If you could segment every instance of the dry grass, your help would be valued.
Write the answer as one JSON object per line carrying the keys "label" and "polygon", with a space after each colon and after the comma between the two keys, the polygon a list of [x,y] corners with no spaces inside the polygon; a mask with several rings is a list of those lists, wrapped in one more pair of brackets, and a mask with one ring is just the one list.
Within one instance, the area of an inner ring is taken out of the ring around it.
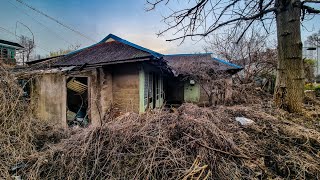
{"label": "dry grass", "polygon": [[[57,138],[59,133],[63,136],[62,132],[46,123],[38,121],[32,118],[32,109],[26,99],[22,97],[23,90],[18,84],[16,78],[11,75],[1,64],[0,66],[0,136],[0,179],[9,179],[15,172],[15,167],[22,167],[25,165],[20,163],[21,159],[25,158],[25,157],[37,152],[37,150],[41,149],[45,142],[52,142],[54,139],[49,139],[51,134],[52,138]],[[48,131],[52,133],[43,134]]]}
{"label": "dry grass", "polygon": [[[319,153],[320,145],[320,133],[315,130],[306,128],[298,124],[285,120],[280,120],[266,112],[262,111],[260,106],[245,107],[241,105],[229,107],[220,106],[213,109],[207,108],[200,108],[191,104],[185,104],[172,113],[157,111],[141,116],[130,112],[107,123],[102,127],[83,129],[76,129],[71,137],[45,151],[25,159],[28,164],[33,164],[26,171],[20,172],[30,179],[141,179],[256,179],[274,178],[297,179],[316,179],[320,177]],[[252,119],[257,122],[253,126],[243,127],[233,121],[235,116],[244,116]]]}
{"label": "dry grass", "polygon": [[[274,108],[268,103],[258,98],[246,99],[245,104],[207,108],[201,108],[192,104],[185,104],[172,112],[162,110],[150,112],[141,116],[134,113],[128,113],[116,118],[110,117],[102,127],[77,128],[64,132],[45,122],[40,122],[31,118],[31,110],[27,102],[21,98],[21,88],[16,84],[16,80],[5,71],[1,71],[0,93],[1,97],[0,114],[0,173],[2,179],[8,179],[13,175],[18,175],[26,179],[186,179],[320,179],[320,134],[318,128],[319,120],[312,115],[308,115],[309,111],[304,114],[290,114]],[[238,115],[254,120],[255,124],[245,127],[241,126],[234,120]],[[21,168],[14,171],[10,168],[18,164]]]}

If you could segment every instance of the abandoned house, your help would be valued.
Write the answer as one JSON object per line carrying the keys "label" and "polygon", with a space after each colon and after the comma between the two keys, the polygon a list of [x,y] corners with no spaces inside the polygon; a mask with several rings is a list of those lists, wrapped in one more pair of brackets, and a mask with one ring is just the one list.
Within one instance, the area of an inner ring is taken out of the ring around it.
{"label": "abandoned house", "polygon": [[132,112],[142,113],[149,109],[160,108],[169,103],[181,103],[185,102],[204,103],[207,101],[196,79],[189,76],[187,71],[181,69],[184,63],[203,64],[213,63],[215,70],[227,72],[228,76],[225,78],[230,80],[231,75],[241,70],[241,67],[222,60],[212,58],[210,54],[188,54],[164,55],[134,44],[114,35],[110,34],[97,44],[60,56],[54,57],[28,62],[28,67],[15,69],[16,73],[23,79],[28,79],[27,91],[31,104],[35,104],[35,115],[43,119],[53,121],[58,121],[64,126],[69,125],[76,121],[83,125],[90,124],[97,127],[107,115],[111,106],[121,112],[134,111]]}
{"label": "abandoned house", "polygon": [[[180,54],[166,55],[163,57],[167,64],[175,76],[168,77],[167,85],[169,90],[167,93],[166,99],[168,104],[180,104],[184,102],[189,102],[196,103],[202,105],[210,104],[210,95],[215,97],[212,97],[213,104],[220,104],[230,99],[232,94],[232,75],[240,71],[242,68],[239,66],[217,58],[212,58],[212,53],[205,53],[201,54]],[[224,86],[220,87],[213,83],[211,80],[215,80],[218,79],[222,82]],[[215,78],[213,74],[208,75],[209,71],[215,72],[215,74],[220,76]]]}
{"label": "abandoned house", "polygon": [[0,38],[0,59],[1,63],[7,64],[10,65],[14,65],[16,64],[16,60],[15,55],[16,57],[16,51],[23,48],[24,47],[17,43],[4,40],[1,40]]}

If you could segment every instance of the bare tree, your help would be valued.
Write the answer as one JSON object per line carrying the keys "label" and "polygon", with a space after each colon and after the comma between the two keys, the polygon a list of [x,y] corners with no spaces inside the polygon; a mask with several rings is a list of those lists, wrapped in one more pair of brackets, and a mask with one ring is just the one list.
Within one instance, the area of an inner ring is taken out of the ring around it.
{"label": "bare tree", "polygon": [[314,68],[315,70],[316,60],[310,59],[304,59],[304,70],[305,72],[306,82],[310,83],[314,82],[315,79]]}
{"label": "bare tree", "polygon": [[[235,35],[240,34],[239,38],[252,26],[256,26],[261,25],[268,33],[276,20],[278,47],[278,69],[276,87],[274,95],[274,102],[280,107],[286,109],[291,112],[301,111],[304,94],[304,76],[302,54],[302,48],[300,24],[307,14],[318,14],[320,11],[311,6],[320,2],[319,0],[249,0],[198,0],[189,2],[188,6],[175,10],[169,15],[164,17],[164,21],[169,27],[159,33],[160,35],[171,30],[176,30],[175,37],[167,41],[179,40],[183,40],[187,37],[192,37],[196,36],[205,37],[218,29],[229,30],[229,33]],[[171,0],[147,0],[148,10],[152,10],[163,1],[167,6]]]}
{"label": "bare tree", "polygon": [[20,43],[24,48],[20,50],[19,49],[18,57],[19,61],[23,64],[21,65],[25,65],[25,63],[30,61],[31,56],[36,46],[35,45],[34,41],[31,39],[25,36],[21,36],[20,39]]}
{"label": "bare tree", "polygon": [[75,50],[80,49],[78,48],[82,45],[76,44],[78,45],[72,45],[70,46],[66,49],[60,49],[56,51],[51,51],[48,56],[51,57],[62,55],[66,54]]}
{"label": "bare tree", "polygon": [[313,46],[319,46],[320,44],[320,30],[316,33],[311,34],[313,35],[308,36],[307,41]]}
{"label": "bare tree", "polygon": [[[265,77],[275,74],[277,63],[277,52],[275,46],[268,41],[268,35],[261,35],[258,30],[252,29],[251,31],[242,37],[239,41],[235,38],[233,38],[227,35],[225,36],[221,35],[210,38],[209,44],[205,47],[205,51],[212,51],[221,58],[240,65],[244,68],[241,73],[237,73],[235,77],[241,83],[251,83],[256,76]],[[238,41],[238,43],[234,42]]]}

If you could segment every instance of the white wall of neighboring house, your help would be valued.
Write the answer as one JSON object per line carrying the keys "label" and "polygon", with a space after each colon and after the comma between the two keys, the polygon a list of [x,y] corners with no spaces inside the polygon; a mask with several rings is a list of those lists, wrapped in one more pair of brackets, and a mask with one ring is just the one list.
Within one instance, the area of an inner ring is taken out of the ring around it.
{"label": "white wall of neighboring house", "polygon": [[[303,51],[303,58],[312,59],[316,60],[316,65],[314,70],[315,72],[314,71],[315,76],[316,76],[320,74],[320,64],[319,60],[320,52],[320,45],[316,46],[310,44],[306,41],[304,42]],[[317,49],[315,50],[308,50],[306,49],[310,47],[314,47]]]}

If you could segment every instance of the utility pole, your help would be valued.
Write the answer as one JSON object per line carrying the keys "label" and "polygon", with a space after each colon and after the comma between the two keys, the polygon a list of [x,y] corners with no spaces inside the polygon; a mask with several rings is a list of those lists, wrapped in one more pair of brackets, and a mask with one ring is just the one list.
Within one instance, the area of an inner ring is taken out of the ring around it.
{"label": "utility pole", "polygon": [[319,74],[319,55],[318,57],[319,51],[319,41],[317,41],[316,52],[317,50],[316,54],[317,52],[317,77]]}

